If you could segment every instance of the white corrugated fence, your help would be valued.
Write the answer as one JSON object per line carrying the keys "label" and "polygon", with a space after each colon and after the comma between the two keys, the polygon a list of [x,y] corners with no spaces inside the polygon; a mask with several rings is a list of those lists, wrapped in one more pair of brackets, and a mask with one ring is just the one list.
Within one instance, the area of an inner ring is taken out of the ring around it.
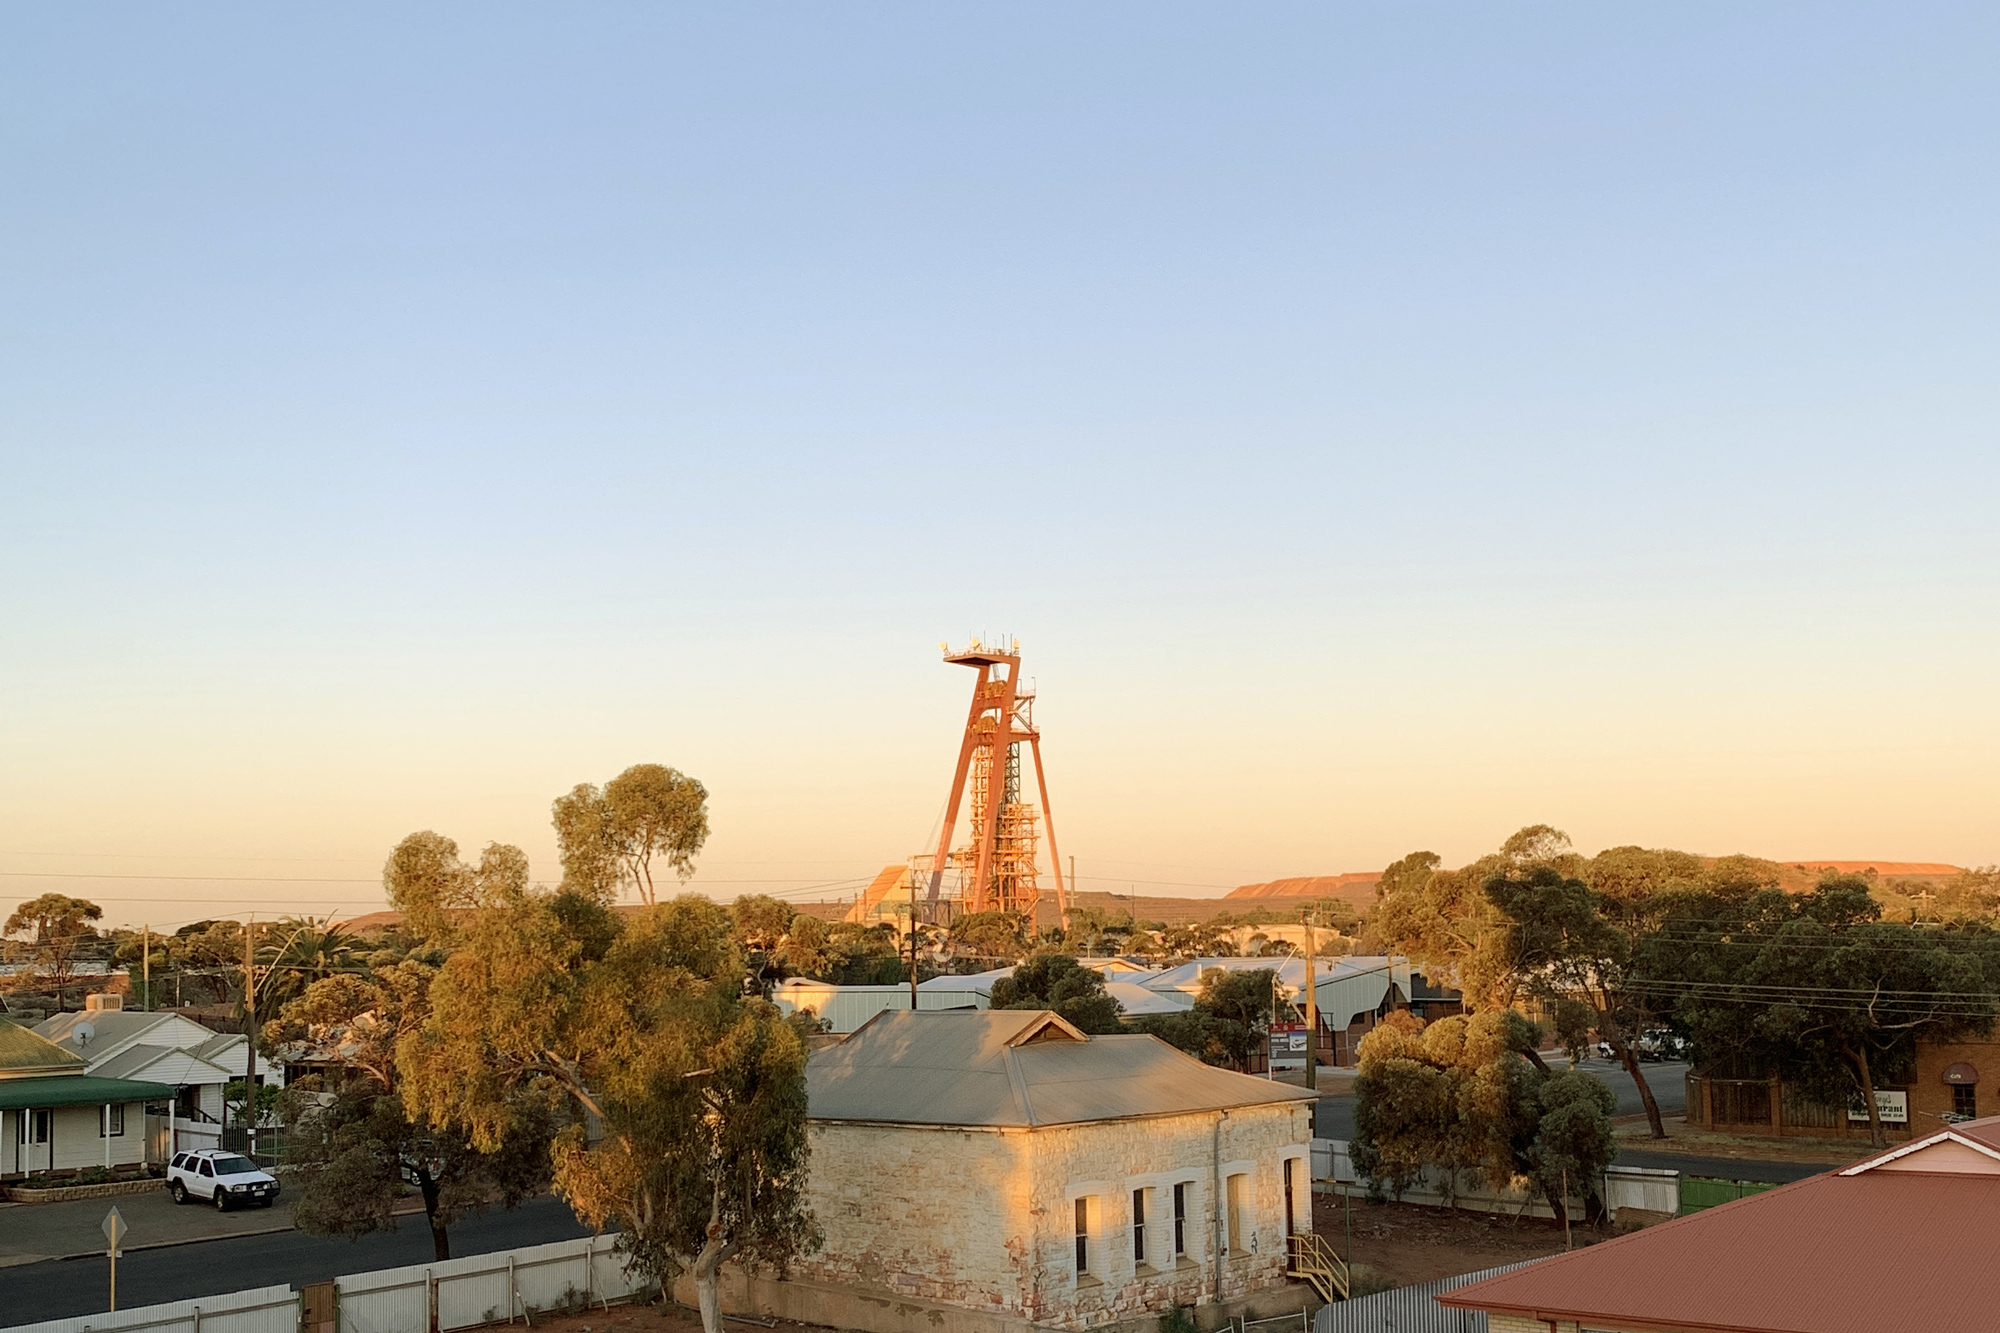
{"label": "white corrugated fence", "polygon": [[[605,1235],[406,1267],[335,1278],[341,1333],[425,1333],[433,1327],[443,1333],[553,1308],[624,1301],[646,1285],[628,1273],[614,1249],[616,1236]],[[14,1327],[2,1333],[300,1333],[300,1295],[285,1285]]]}
{"label": "white corrugated fence", "polygon": [[289,1286],[279,1285],[176,1302],[37,1323],[6,1331],[11,1333],[140,1333],[296,1333],[298,1322],[298,1296]]}

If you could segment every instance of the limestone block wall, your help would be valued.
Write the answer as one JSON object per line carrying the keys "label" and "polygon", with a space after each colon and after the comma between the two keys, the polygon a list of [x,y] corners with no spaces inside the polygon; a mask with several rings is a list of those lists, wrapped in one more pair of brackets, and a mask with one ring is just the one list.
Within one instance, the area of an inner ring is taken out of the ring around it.
{"label": "limestone block wall", "polygon": [[[991,1130],[813,1121],[809,1200],[826,1240],[821,1251],[792,1265],[800,1279],[874,1289],[1075,1330],[1173,1307],[1237,1298],[1286,1283],[1284,1159],[1294,1160],[1293,1224],[1310,1229],[1310,1104],[1285,1105],[1037,1129]],[[1228,1186],[1215,1188],[1217,1160],[1224,1180],[1237,1175],[1237,1237],[1227,1236]],[[1087,1201],[1086,1272],[1076,1272],[1077,1199]],[[1180,1253],[1174,1251],[1173,1186],[1184,1185]],[[1132,1194],[1144,1190],[1144,1227],[1135,1239]],[[1213,1250],[1219,1234],[1227,1253],[1218,1263]]]}
{"label": "limestone block wall", "polygon": [[995,1313],[1020,1314],[1024,1306],[1021,1278],[1022,1236],[1032,1234],[1029,1131],[881,1125],[817,1121],[811,1123],[811,1159],[808,1200],[826,1239],[822,1250],[795,1263],[792,1271],[807,1280],[864,1286]]}
{"label": "limestone block wall", "polygon": [[[1311,1229],[1310,1112],[1301,1104],[1065,1127],[1038,1135],[1036,1211],[1047,1220],[1036,1251],[1039,1280],[1028,1314],[1044,1326],[1079,1328],[1217,1299],[1230,1300],[1287,1282],[1282,1160],[1295,1160],[1293,1211],[1296,1230]],[[1075,1274],[1075,1200],[1089,1198],[1088,1274]],[[1173,1255],[1173,1186],[1184,1184],[1187,1206],[1182,1255]],[[1133,1191],[1145,1190],[1145,1262],[1138,1259],[1133,1234]],[[1241,1176],[1238,1198],[1239,1237],[1228,1236],[1228,1177]],[[1222,1248],[1218,1289],[1216,1247]]]}

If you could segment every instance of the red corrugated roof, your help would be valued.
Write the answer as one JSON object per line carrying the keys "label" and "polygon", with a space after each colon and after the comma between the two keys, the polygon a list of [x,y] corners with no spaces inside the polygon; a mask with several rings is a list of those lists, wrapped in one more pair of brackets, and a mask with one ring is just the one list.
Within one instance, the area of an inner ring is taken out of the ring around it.
{"label": "red corrugated roof", "polygon": [[[1625,1328],[1750,1333],[1880,1333],[1887,1330],[2000,1329],[2000,1265],[1994,1262],[2000,1227],[2000,1174],[1937,1173],[1907,1169],[1819,1175],[1440,1295],[1443,1305]],[[1955,1127],[1962,1137],[2000,1149],[2000,1117]],[[1893,1154],[1909,1167],[1915,1154]]]}

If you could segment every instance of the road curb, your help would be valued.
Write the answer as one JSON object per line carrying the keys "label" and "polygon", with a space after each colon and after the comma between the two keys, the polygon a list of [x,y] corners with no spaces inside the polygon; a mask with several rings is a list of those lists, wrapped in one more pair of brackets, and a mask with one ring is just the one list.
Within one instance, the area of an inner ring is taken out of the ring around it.
{"label": "road curb", "polygon": [[[210,1236],[194,1236],[127,1246],[120,1251],[121,1255],[207,1242],[283,1233],[297,1229],[294,1224],[284,1224],[255,1230],[234,1232]],[[101,1249],[52,1257],[57,1261],[61,1262],[104,1257],[106,1252]]]}
{"label": "road curb", "polygon": [[[194,1244],[284,1233],[298,1229],[295,1222],[252,1230],[239,1231],[207,1236],[193,1236],[126,1246],[121,1251],[121,1255]],[[42,1256],[27,1262],[62,1262],[105,1257],[105,1251],[94,1250],[57,1256]],[[420,1204],[417,1208],[400,1208],[391,1210],[391,1216],[397,1218],[423,1214],[424,1210]]]}

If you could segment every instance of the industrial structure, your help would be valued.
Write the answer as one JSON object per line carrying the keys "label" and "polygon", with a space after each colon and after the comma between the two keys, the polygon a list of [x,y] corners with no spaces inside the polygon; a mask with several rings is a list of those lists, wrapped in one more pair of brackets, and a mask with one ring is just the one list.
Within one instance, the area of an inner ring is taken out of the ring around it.
{"label": "industrial structure", "polygon": [[[959,911],[968,912],[996,910],[1021,914],[1031,922],[1041,897],[1037,867],[1039,842],[1046,835],[1058,913],[1068,920],[1068,888],[1063,879],[1039,745],[1040,734],[1033,721],[1034,689],[1022,685],[1018,640],[990,648],[975,639],[961,652],[941,644],[945,662],[975,668],[976,675],[958,760],[935,851],[913,866],[913,874],[928,871],[927,909],[936,920],[945,869],[960,871]],[[1022,747],[1033,760],[1040,808],[1022,798]],[[951,845],[960,808],[969,791],[968,842],[955,850]]]}

